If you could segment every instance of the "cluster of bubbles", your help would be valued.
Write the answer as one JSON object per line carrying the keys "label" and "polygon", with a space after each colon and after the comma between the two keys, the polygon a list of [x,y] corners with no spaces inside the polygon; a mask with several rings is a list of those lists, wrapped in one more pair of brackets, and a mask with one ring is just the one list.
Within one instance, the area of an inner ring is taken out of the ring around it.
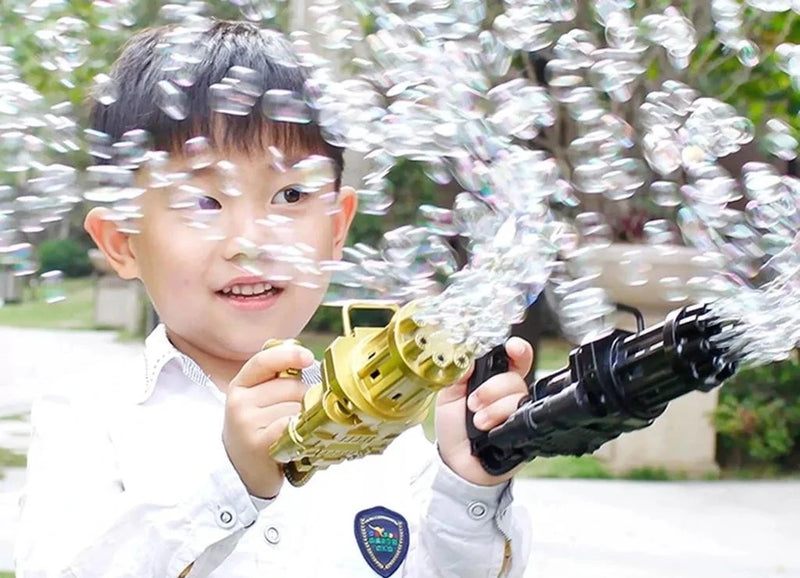
{"label": "cluster of bubbles", "polygon": [[[750,363],[783,358],[797,341],[795,331],[761,342],[762,335],[775,329],[757,315],[738,314],[737,308],[753,308],[756,300],[764,312],[776,298],[775,284],[761,285],[772,260],[796,237],[796,199],[791,192],[765,212],[783,211],[780,219],[764,222],[763,194],[757,192],[758,173],[770,165],[754,164],[745,168],[746,212],[728,208],[741,197],[737,181],[716,162],[754,139],[755,126],[732,107],[714,98],[704,98],[683,82],[668,81],[646,94],[631,123],[615,113],[613,103],[630,101],[644,74],[655,46],[661,47],[674,70],[686,69],[698,38],[693,23],[674,6],[634,23],[629,2],[593,2],[596,20],[604,28],[606,47],[590,31],[573,28],[558,36],[559,24],[576,18],[575,3],[509,2],[488,31],[463,16],[459,26],[451,19],[457,3],[438,8],[425,4],[425,17],[414,16],[408,6],[388,5],[396,12],[380,13],[380,31],[367,38],[371,65],[362,76],[370,84],[346,85],[353,102],[368,102],[371,108],[355,110],[336,141],[368,152],[374,168],[366,177],[362,198],[375,213],[385,211],[391,200],[386,176],[394,158],[407,157],[427,163],[427,175],[438,184],[453,181],[463,189],[452,210],[440,209],[425,227],[441,236],[468,240],[469,265],[450,277],[445,291],[424,301],[418,321],[438,326],[479,353],[498,341],[548,282],[552,285],[564,331],[575,339],[608,327],[614,307],[606,293],[596,286],[596,252],[612,243],[612,229],[601,214],[587,211],[564,223],[551,209],[556,205],[576,206],[576,192],[621,201],[645,194],[663,208],[675,209],[683,238],[704,252],[691,259],[711,272],[685,282],[673,276],[658,281],[663,299],[680,303],[689,298],[711,301],[745,289],[753,296],[746,301],[722,300],[715,314],[749,328],[726,333],[724,341]],[[361,249],[349,274],[350,287],[369,287],[382,295],[403,299],[419,296],[435,285],[410,275],[392,250],[400,231],[420,253],[402,253],[417,270],[426,270],[426,235],[418,229],[406,228],[383,238],[384,251]],[[720,42],[748,68],[758,63],[758,47],[742,36],[741,6],[735,11],[716,1],[711,9]],[[518,150],[515,139],[532,139],[555,122],[561,105],[578,126],[559,163],[542,151]],[[522,79],[500,82],[511,50],[533,52],[550,47],[552,54],[545,67],[547,88]],[[776,119],[768,120],[764,149],[781,160],[793,159],[798,146],[790,127]],[[644,223],[644,239],[656,246],[677,242],[679,232],[665,220]],[[645,284],[648,267],[634,249],[623,261],[628,285]],[[787,44],[778,52],[787,72],[794,63]],[[441,87],[440,73],[447,68],[457,71],[448,84]],[[753,2],[751,7],[773,12],[790,8]],[[466,14],[480,14],[473,3],[458,3]],[[486,208],[465,219],[462,212],[470,205]],[[796,322],[796,307],[788,308],[786,328]],[[797,294],[783,294],[780,303],[797,304]],[[559,173],[565,159],[571,171],[568,180]],[[794,191],[793,177],[781,177],[788,190]],[[443,222],[463,225],[441,232]],[[478,43],[480,54],[470,54]]]}
{"label": "cluster of bubbles", "polygon": [[[70,103],[65,102],[49,105],[41,94],[23,81],[11,47],[0,47],[0,167],[0,265],[18,275],[33,275],[38,269],[33,248],[27,237],[40,233],[51,224],[61,222],[80,200],[77,184],[78,172],[69,162],[69,157],[80,150],[79,132]],[[57,274],[41,279],[51,286]]]}
{"label": "cluster of bubbles", "polygon": [[[453,207],[420,205],[416,222],[387,232],[375,247],[361,243],[345,249],[342,262],[326,262],[292,236],[291,217],[278,212],[256,223],[269,243],[238,237],[241,268],[270,280],[316,288],[332,277],[331,302],[364,297],[419,302],[417,322],[440,329],[478,355],[502,340],[546,287],[551,288],[565,332],[575,340],[609,327],[615,304],[598,286],[597,253],[612,243],[614,234],[606,216],[586,208],[598,199],[621,203],[643,197],[676,214],[679,229],[658,218],[642,223],[645,240],[667,248],[681,237],[699,249],[711,273],[682,284],[676,277],[659,280],[663,297],[678,304],[688,298],[714,301],[714,314],[738,324],[720,339],[752,363],[780,358],[797,340],[797,290],[798,179],[778,174],[769,164],[747,164],[741,183],[717,162],[754,138],[755,126],[728,104],[701,95],[685,82],[670,79],[653,88],[646,74],[654,59],[663,59],[677,78],[688,78],[690,59],[702,37],[689,17],[674,5],[642,16],[631,0],[595,0],[588,5],[573,1],[507,0],[493,17],[485,0],[352,0],[318,0],[308,9],[313,28],[289,35],[293,51],[270,54],[277,64],[305,69],[308,79],[302,93],[267,88],[257,71],[234,65],[208,94],[212,110],[235,118],[259,113],[276,122],[318,125],[328,143],[362,153],[368,169],[357,189],[363,213],[386,215],[394,201],[390,173],[401,158],[420,162],[430,180],[456,191]],[[140,200],[145,188],[163,189],[171,207],[187,225],[212,242],[229,236],[201,184],[211,169],[221,195],[242,195],[237,165],[217,157],[205,135],[185,142],[180,169],[166,152],[153,150],[150,134],[132,129],[117,141],[97,131],[81,131],[68,104],[49,103],[21,79],[11,48],[0,46],[0,255],[23,275],[35,268],[25,239],[62,218],[80,200],[105,205],[123,230],[136,234],[142,214]],[[183,0],[161,6],[161,20],[176,24],[158,47],[166,56],[155,100],[165,115],[179,122],[190,114],[186,88],[193,86],[203,56],[201,38],[213,23],[206,2]],[[67,87],[90,56],[86,22],[69,14],[66,0],[11,0],[8,6],[35,26],[44,68]],[[714,0],[709,7],[716,40],[748,69],[760,61],[759,47],[746,37],[746,10],[776,13],[800,8],[789,0]],[[291,171],[302,194],[330,195],[338,170],[326,157],[290,159],[273,147],[268,155],[276,172]],[[96,0],[101,30],[120,34],[135,23],[134,0]],[[791,127],[774,118],[767,123],[763,147],[777,159],[793,160],[799,145]],[[282,0],[229,0],[248,20],[266,23],[288,7]],[[775,50],[777,64],[798,88],[800,57],[799,46],[783,42]],[[92,94],[102,106],[115,106],[120,90],[107,74],[96,75]],[[638,254],[630,253],[623,262],[627,284],[641,286],[648,273]],[[99,163],[80,174],[66,158],[84,149]],[[785,305],[779,332],[765,325],[763,313],[776,302]],[[511,74],[515,57],[530,70],[523,78]],[[135,170],[147,164],[147,183]]]}

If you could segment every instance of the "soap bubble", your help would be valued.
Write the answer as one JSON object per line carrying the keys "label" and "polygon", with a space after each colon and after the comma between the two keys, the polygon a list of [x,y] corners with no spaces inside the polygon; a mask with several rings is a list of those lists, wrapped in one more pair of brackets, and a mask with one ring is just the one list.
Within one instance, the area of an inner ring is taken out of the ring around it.
{"label": "soap bubble", "polygon": [[188,115],[188,97],[183,91],[168,80],[158,81],[156,101],[163,112],[172,119],[178,121],[185,120]]}
{"label": "soap bubble", "polygon": [[790,161],[796,158],[798,149],[800,144],[794,135],[791,127],[786,123],[777,119],[769,119],[766,123],[767,133],[761,142],[768,153],[786,161]]}
{"label": "soap bubble", "polygon": [[63,281],[63,273],[58,270],[52,270],[41,273],[39,280],[39,287],[42,295],[46,303],[51,304],[57,303],[65,300]]}

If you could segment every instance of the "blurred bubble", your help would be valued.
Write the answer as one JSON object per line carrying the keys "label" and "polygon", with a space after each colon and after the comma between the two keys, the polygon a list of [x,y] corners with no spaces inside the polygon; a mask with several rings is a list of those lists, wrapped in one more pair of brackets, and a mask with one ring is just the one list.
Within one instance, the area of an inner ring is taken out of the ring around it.
{"label": "blurred bubble", "polygon": [[374,184],[373,188],[361,188],[357,190],[359,209],[360,213],[371,215],[385,215],[393,204],[394,200],[391,184],[386,179]]}
{"label": "blurred bubble", "polygon": [[671,223],[664,219],[654,219],[645,223],[643,227],[643,235],[646,243],[652,245],[660,245],[675,244],[678,240],[678,236]]}
{"label": "blurred bubble", "polygon": [[684,281],[678,277],[664,277],[658,280],[660,297],[667,301],[674,303],[678,303],[686,301],[689,297],[689,292],[686,288]]}
{"label": "blurred bubble", "polygon": [[432,205],[422,204],[418,210],[418,220],[420,224],[428,230],[439,235],[450,236],[457,234],[456,228],[454,224],[453,210],[437,207]]}
{"label": "blurred bubble", "polygon": [[39,289],[46,303],[51,304],[57,303],[65,300],[65,296],[63,284],[63,273],[58,270],[51,270],[41,274],[39,278]]}
{"label": "blurred bubble", "polygon": [[645,158],[651,168],[662,176],[667,176],[680,168],[682,163],[682,148],[677,133],[673,130],[662,125],[657,125],[645,134],[642,140],[643,150]]}
{"label": "blurred bubble", "polygon": [[780,120],[772,118],[766,122],[767,132],[762,141],[762,145],[769,154],[773,155],[782,160],[787,161],[794,160],[797,156],[797,152],[800,144],[793,134],[792,128],[786,123]]}
{"label": "blurred bubble", "polygon": [[188,161],[190,168],[194,171],[198,171],[210,167],[215,161],[215,156],[211,146],[206,137],[200,136],[188,140],[184,143],[183,150],[183,155]]}
{"label": "blurred bubble", "polygon": [[118,142],[113,143],[111,147],[112,157],[115,163],[119,166],[132,170],[138,168],[148,160],[152,147],[152,140],[150,135],[147,131],[140,129],[134,129],[124,133]]}
{"label": "blurred bubble", "polygon": [[648,283],[650,273],[653,267],[646,259],[642,250],[630,250],[624,252],[619,263],[620,280],[623,284],[635,287],[644,285]]}
{"label": "blurred bubble", "polygon": [[751,68],[757,65],[760,60],[760,51],[756,44],[749,40],[741,40],[736,47],[736,55],[738,60],[746,67]]}
{"label": "blurred bubble", "polygon": [[178,121],[185,120],[188,115],[188,98],[183,91],[168,80],[163,80],[158,82],[157,86],[156,99],[157,104],[164,113],[172,119]]}
{"label": "blurred bubble", "polygon": [[662,207],[675,207],[680,205],[681,201],[678,184],[671,181],[655,181],[650,184],[649,195],[656,204]]}
{"label": "blurred bubble", "polygon": [[277,89],[271,89],[266,92],[262,98],[262,107],[264,115],[273,120],[278,121],[305,124],[311,122],[312,118],[311,110],[299,94],[287,90]]}
{"label": "blurred bubble", "polygon": [[119,90],[113,79],[104,74],[97,74],[94,79],[94,97],[99,103],[105,106],[111,105],[117,101],[119,97]]}
{"label": "blurred bubble", "polygon": [[220,160],[215,165],[218,176],[220,180],[220,190],[226,195],[230,197],[239,197],[243,194],[239,187],[239,172],[237,166],[232,162],[225,160]]}
{"label": "blurred bubble", "polygon": [[335,163],[332,158],[317,155],[313,155],[295,163],[292,167],[292,171],[296,172],[304,192],[317,192],[321,189],[335,182],[337,177],[338,170]]}
{"label": "blurred bubble", "polygon": [[593,212],[585,212],[577,215],[574,221],[576,230],[580,238],[580,247],[584,247],[600,248],[605,247],[611,244],[612,236],[612,230],[606,220],[605,216],[599,213]]}
{"label": "blurred bubble", "polygon": [[246,116],[251,112],[257,100],[264,93],[263,80],[257,71],[241,66],[233,66],[228,71],[226,75],[219,83],[211,85],[209,89],[209,97],[212,110],[221,113],[236,116]]}

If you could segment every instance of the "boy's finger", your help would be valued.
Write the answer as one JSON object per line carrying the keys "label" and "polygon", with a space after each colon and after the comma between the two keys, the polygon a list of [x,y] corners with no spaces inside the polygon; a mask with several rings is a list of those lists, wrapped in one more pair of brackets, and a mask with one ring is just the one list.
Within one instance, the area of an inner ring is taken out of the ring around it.
{"label": "boy's finger", "polygon": [[444,388],[439,391],[436,404],[439,406],[459,400],[466,396],[467,389],[467,385],[466,381],[460,381],[452,385]]}
{"label": "boy's finger", "polygon": [[276,419],[266,426],[260,432],[263,437],[264,444],[267,448],[281,436],[288,426],[291,419],[296,411],[293,414],[285,415]]}
{"label": "boy's finger", "polygon": [[479,386],[474,392],[470,394],[467,400],[467,405],[471,411],[476,412],[494,403],[499,400],[511,395],[528,395],[528,388],[523,378],[519,375],[515,373],[511,374],[507,373],[494,376]]}
{"label": "boy's finger", "polygon": [[473,373],[475,368],[475,362],[473,361],[470,366],[470,367],[467,371],[456,383],[457,384],[466,384]]}
{"label": "boy's finger", "polygon": [[[259,435],[264,434],[272,428],[273,424],[277,423],[296,415],[301,411],[301,405],[299,402],[282,402],[266,408],[262,408],[251,416],[251,419],[255,420],[260,424],[257,430]],[[280,428],[279,433],[282,433],[283,428]]]}
{"label": "boy's finger", "polygon": [[507,340],[505,347],[510,360],[510,365],[509,369],[524,378],[531,369],[534,357],[534,352],[531,344],[527,341],[519,337],[513,336]]}
{"label": "boy's finger", "polygon": [[517,408],[520,400],[525,394],[517,394],[504,397],[492,403],[475,413],[473,420],[476,428],[486,431],[491,429],[505,422],[508,418]]}
{"label": "boy's finger", "polygon": [[276,379],[280,373],[290,369],[301,369],[309,366],[315,361],[311,351],[301,346],[293,344],[287,344],[270,348],[256,354],[247,361],[231,383],[231,387],[251,387],[270,380]]}
{"label": "boy's finger", "polygon": [[238,401],[244,406],[256,408],[266,408],[282,402],[301,402],[309,387],[301,381],[296,379],[284,378],[279,378],[268,382],[240,390]]}

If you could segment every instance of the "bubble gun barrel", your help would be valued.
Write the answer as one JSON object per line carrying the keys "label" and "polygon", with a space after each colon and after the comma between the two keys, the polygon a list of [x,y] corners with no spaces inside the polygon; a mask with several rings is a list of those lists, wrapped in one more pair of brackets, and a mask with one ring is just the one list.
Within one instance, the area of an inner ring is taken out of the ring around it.
{"label": "bubble gun barrel", "polygon": [[[339,462],[382,452],[400,433],[424,420],[429,410],[436,392],[462,378],[472,363],[472,357],[465,348],[452,343],[440,332],[418,325],[413,319],[416,303],[412,302],[400,309],[367,303],[353,303],[343,308],[344,335],[336,339],[325,352],[322,364],[322,382],[309,387],[304,397],[301,412],[292,420],[284,433],[269,449],[273,458],[284,465],[284,472],[288,481],[295,486],[302,485],[317,471]],[[351,329],[350,311],[359,308],[396,310],[388,326],[381,328],[357,327]]]}
{"label": "bubble gun barrel", "polygon": [[[623,433],[647,427],[666,409],[668,402],[694,390],[710,391],[736,372],[736,362],[724,348],[714,345],[714,336],[723,332],[723,324],[712,316],[705,305],[693,305],[672,311],[663,322],[645,330],[640,315],[637,333],[615,330],[577,348],[570,353],[568,366],[534,383],[529,389],[529,394],[506,422],[487,432],[468,430],[473,452],[488,473],[495,475],[506,473],[518,465],[539,456],[578,455],[591,452]],[[508,365],[503,363],[504,349],[500,345],[478,361],[468,387],[470,391]]]}

